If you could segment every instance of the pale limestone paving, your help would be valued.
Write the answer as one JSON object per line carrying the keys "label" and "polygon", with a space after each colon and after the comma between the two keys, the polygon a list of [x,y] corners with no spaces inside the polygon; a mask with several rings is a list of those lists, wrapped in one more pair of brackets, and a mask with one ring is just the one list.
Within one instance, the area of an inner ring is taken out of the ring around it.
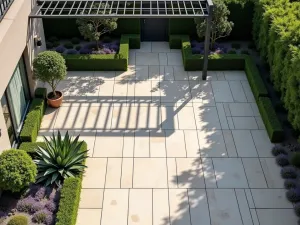
{"label": "pale limestone paving", "polygon": [[81,135],[80,140],[87,141],[89,152],[82,186],[81,199],[78,214],[77,225],[234,225],[263,225],[296,224],[297,219],[289,202],[285,199],[280,170],[270,152],[272,147],[244,71],[208,71],[207,81],[201,81],[202,71],[184,71],[181,50],[169,49],[168,42],[141,42],[141,49],[130,50],[128,71],[110,71],[68,72],[68,76],[57,88],[65,93],[63,105],[58,110],[47,109],[42,124],[38,140],[42,140],[42,135],[49,136],[60,130],[63,135],[68,131],[73,135]]}

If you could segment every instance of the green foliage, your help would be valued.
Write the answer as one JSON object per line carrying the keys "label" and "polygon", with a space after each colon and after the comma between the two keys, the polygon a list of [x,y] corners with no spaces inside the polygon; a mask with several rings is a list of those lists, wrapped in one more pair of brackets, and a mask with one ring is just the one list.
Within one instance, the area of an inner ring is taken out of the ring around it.
{"label": "green foliage", "polygon": [[231,44],[232,48],[236,49],[240,49],[241,48],[241,44],[239,43],[233,43]]}
{"label": "green foliage", "polygon": [[38,150],[38,146],[42,147],[46,147],[45,143],[43,142],[22,142],[19,147],[20,150],[23,150],[29,155],[33,158],[36,158],[37,157],[36,150],[37,148]]}
{"label": "green foliage", "polygon": [[65,78],[67,73],[67,67],[66,67],[64,58],[58,53],[54,51],[45,51],[40,53],[39,53],[37,57],[35,58],[33,62],[33,66],[34,70],[33,71],[36,78],[42,81],[47,83],[51,86],[53,94],[55,95],[56,88],[59,82]]}
{"label": "green foliage", "polygon": [[111,42],[111,38],[108,36],[104,36],[102,40],[104,43],[110,43]]}
{"label": "green foliage", "polygon": [[242,49],[241,52],[241,54],[249,55],[249,51],[246,49]]}
{"label": "green foliage", "polygon": [[66,49],[73,49],[74,46],[72,42],[70,41],[69,41],[65,43],[64,46]]}
{"label": "green foliage", "polygon": [[237,54],[236,50],[234,49],[232,49],[228,51],[228,54]]}
{"label": "green foliage", "polygon": [[294,152],[291,157],[291,164],[298,168],[300,168],[300,152]]}
{"label": "green foliage", "polygon": [[182,44],[182,39],[183,39],[188,36],[184,35],[170,35],[169,38],[169,47],[172,49],[180,49]]}
{"label": "green foliage", "polygon": [[53,47],[57,47],[61,44],[59,43],[61,42],[57,41],[52,43],[53,45]]}
{"label": "green foliage", "polygon": [[80,43],[80,39],[78,37],[74,37],[71,39],[71,43],[75,45]]}
{"label": "green foliage", "polygon": [[[129,39],[129,48],[132,49],[139,49],[140,47],[140,35],[138,34],[125,34],[127,35],[122,35],[121,40],[121,44],[124,45],[125,45],[122,49],[122,50],[124,53],[124,54],[126,53],[125,49],[126,49],[127,42]],[[121,46],[120,49],[121,51]]]}
{"label": "green foliage", "polygon": [[43,88],[39,87],[41,88],[37,88],[36,87],[34,96],[37,98],[39,98],[46,99],[47,93],[47,89],[45,88]]}
{"label": "green foliage", "polygon": [[47,41],[46,44],[46,48],[48,49],[52,49],[54,47],[52,42]]}
{"label": "green foliage", "polygon": [[74,48],[78,51],[82,48],[80,45],[78,45]]}
{"label": "green foliage", "polygon": [[271,141],[274,142],[281,142],[284,138],[284,132],[280,123],[278,119],[275,111],[269,98],[267,97],[260,97],[257,103],[258,103],[258,107],[263,120],[266,127],[267,132]]}
{"label": "green foliage", "polygon": [[[96,41],[97,50],[98,48],[99,50],[99,46],[98,42],[100,38],[103,34],[111,32],[117,28],[117,18],[102,18],[93,17],[89,18],[83,18],[77,19],[76,24],[77,22],[79,31],[84,38],[89,40],[92,41]],[[94,4],[95,9],[92,9],[92,13],[97,13],[97,8],[98,9],[100,8],[99,7],[103,9],[110,6],[111,5],[102,3],[101,2],[100,6],[98,2]],[[99,14],[104,14],[103,10],[98,11]]]}
{"label": "green foliage", "polygon": [[20,192],[24,188],[30,185],[33,181],[34,183],[37,172],[36,166],[29,155],[25,151],[14,149],[4,151],[0,156],[0,189],[4,190],[8,190],[14,192]]}
{"label": "green foliage", "polygon": [[36,99],[33,99],[30,106],[29,111],[24,122],[24,124],[20,134],[20,140],[23,142],[35,142],[39,131],[43,116],[45,112],[45,107],[46,105],[44,99],[38,98],[34,98]]}
{"label": "green foliage", "polygon": [[[232,21],[228,21],[228,15],[230,15],[230,11],[228,10],[227,6],[223,0],[215,0],[213,1],[214,7],[212,17],[211,36],[210,41],[211,47],[213,47],[217,39],[223,38],[227,36],[231,33],[233,26],[234,25]],[[195,18],[195,20],[197,33],[199,38],[201,38],[205,37],[206,29],[206,19],[204,18],[199,18]]]}
{"label": "green foliage", "polygon": [[169,32],[169,36],[180,35],[186,35],[193,36],[197,36],[196,26],[193,18],[173,18],[169,19],[169,27],[168,25]]}
{"label": "green foliage", "polygon": [[82,151],[80,146],[84,143],[79,141],[79,135],[73,141],[67,132],[63,139],[59,131],[57,137],[53,134],[52,138],[49,141],[45,136],[44,138],[46,147],[38,146],[38,149],[36,151],[37,157],[34,161],[37,165],[38,168],[37,183],[43,183],[47,186],[55,184],[60,187],[64,180],[70,177],[76,177],[83,171],[85,167],[83,163],[87,157],[87,151]]}
{"label": "green foliage", "polygon": [[15,215],[17,216],[13,216],[9,221],[7,224],[8,225],[28,225],[28,218],[26,216],[22,215]]}

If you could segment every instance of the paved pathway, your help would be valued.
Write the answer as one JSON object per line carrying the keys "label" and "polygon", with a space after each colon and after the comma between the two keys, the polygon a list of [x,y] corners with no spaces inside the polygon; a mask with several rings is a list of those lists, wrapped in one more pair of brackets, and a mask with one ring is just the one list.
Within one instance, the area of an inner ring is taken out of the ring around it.
{"label": "paved pathway", "polygon": [[59,88],[66,94],[63,106],[57,110],[48,109],[42,124],[41,135],[47,135],[53,130],[69,131],[74,134],[80,134],[88,144],[90,150],[86,173],[84,179],[77,225],[222,225],[266,225],[297,224],[291,204],[286,200],[279,168],[270,152],[271,146],[244,71],[227,71],[209,72],[208,81],[197,81],[202,72],[184,72],[180,50],[170,50],[167,43],[142,43],[141,50],[130,50],[129,70],[125,72],[69,72],[66,80],[61,83]]}

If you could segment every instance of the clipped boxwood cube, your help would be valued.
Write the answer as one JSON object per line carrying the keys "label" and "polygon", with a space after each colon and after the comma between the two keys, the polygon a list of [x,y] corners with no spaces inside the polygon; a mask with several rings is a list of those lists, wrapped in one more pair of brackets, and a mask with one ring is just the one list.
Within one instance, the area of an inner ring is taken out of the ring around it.
{"label": "clipped boxwood cube", "polygon": [[46,88],[38,87],[40,88],[36,88],[35,91],[35,97],[37,98],[46,99],[47,93],[47,89]]}

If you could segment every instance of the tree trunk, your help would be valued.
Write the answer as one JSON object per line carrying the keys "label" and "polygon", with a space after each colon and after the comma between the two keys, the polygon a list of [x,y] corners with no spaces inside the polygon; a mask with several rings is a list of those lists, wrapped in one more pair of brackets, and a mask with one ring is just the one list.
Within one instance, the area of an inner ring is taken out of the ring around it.
{"label": "tree trunk", "polygon": [[100,41],[96,40],[96,50],[99,51],[99,42]]}

